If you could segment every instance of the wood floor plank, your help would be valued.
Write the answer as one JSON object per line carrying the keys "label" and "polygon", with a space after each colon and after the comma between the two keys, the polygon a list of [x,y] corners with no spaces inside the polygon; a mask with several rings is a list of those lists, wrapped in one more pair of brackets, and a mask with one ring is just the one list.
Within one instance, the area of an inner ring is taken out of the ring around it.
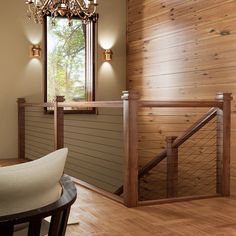
{"label": "wood floor plank", "polygon": [[122,236],[152,236],[156,235],[167,236],[207,236],[212,235],[231,236],[236,235],[236,194],[232,195],[231,198],[218,198],[168,204],[141,207],[129,209],[120,204],[115,202],[80,186],[77,186],[78,194],[78,198],[75,204],[73,205],[71,214],[79,219],[80,223],[79,225],[68,226],[66,236]]}

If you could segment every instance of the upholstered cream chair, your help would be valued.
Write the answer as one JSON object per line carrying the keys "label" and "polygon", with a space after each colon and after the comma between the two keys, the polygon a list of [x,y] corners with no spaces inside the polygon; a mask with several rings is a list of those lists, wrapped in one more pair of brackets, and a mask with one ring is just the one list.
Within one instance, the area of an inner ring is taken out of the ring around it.
{"label": "upholstered cream chair", "polygon": [[62,176],[68,151],[66,148],[55,151],[39,159],[29,162],[12,166],[4,167],[0,167],[0,217],[3,216],[10,215],[36,209],[48,205],[57,201],[60,197],[62,192],[62,188],[60,184],[60,180]]}

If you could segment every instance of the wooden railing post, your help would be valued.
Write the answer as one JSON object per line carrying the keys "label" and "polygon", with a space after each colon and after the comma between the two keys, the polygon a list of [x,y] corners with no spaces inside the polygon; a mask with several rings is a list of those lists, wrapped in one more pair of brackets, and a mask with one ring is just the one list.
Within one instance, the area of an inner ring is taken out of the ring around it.
{"label": "wooden railing post", "polygon": [[166,137],[167,149],[167,197],[170,198],[177,197],[178,191],[178,148],[174,147],[173,148],[173,143],[177,137],[175,136],[168,136],[170,137]]}
{"label": "wooden railing post", "polygon": [[60,102],[64,102],[65,101],[64,96],[57,96],[55,101],[54,110],[54,149],[56,150],[60,149],[64,147],[64,108],[62,107],[58,107],[58,103]]}
{"label": "wooden railing post", "polygon": [[124,204],[128,207],[136,207],[138,203],[138,134],[137,123],[138,101],[139,97],[136,92],[132,92],[124,91],[122,96],[123,102],[123,119],[124,125],[123,123],[124,129],[124,159],[125,157],[124,164]]}
{"label": "wooden railing post", "polygon": [[25,98],[19,98],[17,99],[18,109],[18,159],[25,159],[25,107],[23,105],[25,102]]}
{"label": "wooden railing post", "polygon": [[222,109],[218,109],[217,116],[217,171],[217,193],[221,194],[223,196],[229,196],[230,194],[230,152],[231,144],[230,146],[231,126],[231,106],[232,94],[230,93],[217,93],[216,99],[222,101],[223,101],[223,107]]}

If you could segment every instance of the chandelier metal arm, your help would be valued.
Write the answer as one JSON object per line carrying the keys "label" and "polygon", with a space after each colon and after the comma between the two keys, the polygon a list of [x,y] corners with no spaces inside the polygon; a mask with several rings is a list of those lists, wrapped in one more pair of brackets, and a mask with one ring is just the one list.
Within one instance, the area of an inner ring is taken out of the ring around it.
{"label": "chandelier metal arm", "polygon": [[54,17],[54,18],[59,15],[64,16],[68,18],[70,24],[73,17],[75,16],[79,16],[83,22],[84,23],[86,23],[91,20],[92,16],[94,16],[96,12],[97,6],[97,1],[95,0],[88,0],[88,3],[85,3],[85,0],[41,0],[40,3],[36,0],[27,0],[26,3],[28,6],[28,15],[30,19],[32,14],[33,18],[34,16],[34,21],[37,23],[42,23],[43,21],[43,17],[46,15],[50,15]]}
{"label": "chandelier metal arm", "polygon": [[83,13],[84,14],[89,17],[93,15],[96,11],[96,4],[93,4],[93,11],[88,13],[88,7],[84,7],[79,0],[75,0],[75,1],[79,6]]}
{"label": "chandelier metal arm", "polygon": [[79,6],[82,11],[85,12],[89,9],[88,8],[83,6],[80,2],[79,0],[75,0],[75,1]]}
{"label": "chandelier metal arm", "polygon": [[42,7],[42,9],[45,9],[49,3],[50,0],[46,0]]}

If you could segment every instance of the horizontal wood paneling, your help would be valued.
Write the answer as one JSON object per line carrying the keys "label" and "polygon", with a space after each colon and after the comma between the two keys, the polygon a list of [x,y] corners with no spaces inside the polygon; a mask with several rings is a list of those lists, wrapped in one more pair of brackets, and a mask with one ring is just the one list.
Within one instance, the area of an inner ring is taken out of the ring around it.
{"label": "horizontal wood paneling", "polygon": [[53,117],[50,115],[44,114],[42,108],[26,108],[25,111],[25,132],[26,158],[32,159],[34,160],[46,155],[51,152],[54,151],[54,140],[53,121]]}
{"label": "horizontal wood paneling", "polygon": [[[105,190],[113,192],[122,185],[123,179],[123,120],[122,109],[109,109],[102,108],[98,110],[98,115],[64,115],[64,146],[69,148],[69,153],[64,172],[73,176]],[[41,108],[26,108],[26,157],[32,159],[37,159],[53,151],[54,147],[53,115],[49,115],[44,113]]]}
{"label": "horizontal wood paneling", "polygon": [[[129,89],[138,91],[144,100],[214,99],[216,92],[231,92],[236,96],[236,26],[235,22],[236,18],[236,2],[232,0],[223,1],[217,0],[204,1],[200,0],[175,1],[165,0],[128,0],[128,20],[127,24],[128,40],[128,56],[127,81]],[[139,112],[139,144],[140,165],[144,164],[152,155],[165,147],[165,136],[170,135],[179,135],[187,127],[194,123],[204,110],[186,109],[144,109]],[[232,182],[235,187],[236,173],[233,169],[236,165],[236,141],[236,104],[233,100],[232,109]],[[146,181],[151,181],[150,175]],[[150,188],[150,184],[145,187]]]}

